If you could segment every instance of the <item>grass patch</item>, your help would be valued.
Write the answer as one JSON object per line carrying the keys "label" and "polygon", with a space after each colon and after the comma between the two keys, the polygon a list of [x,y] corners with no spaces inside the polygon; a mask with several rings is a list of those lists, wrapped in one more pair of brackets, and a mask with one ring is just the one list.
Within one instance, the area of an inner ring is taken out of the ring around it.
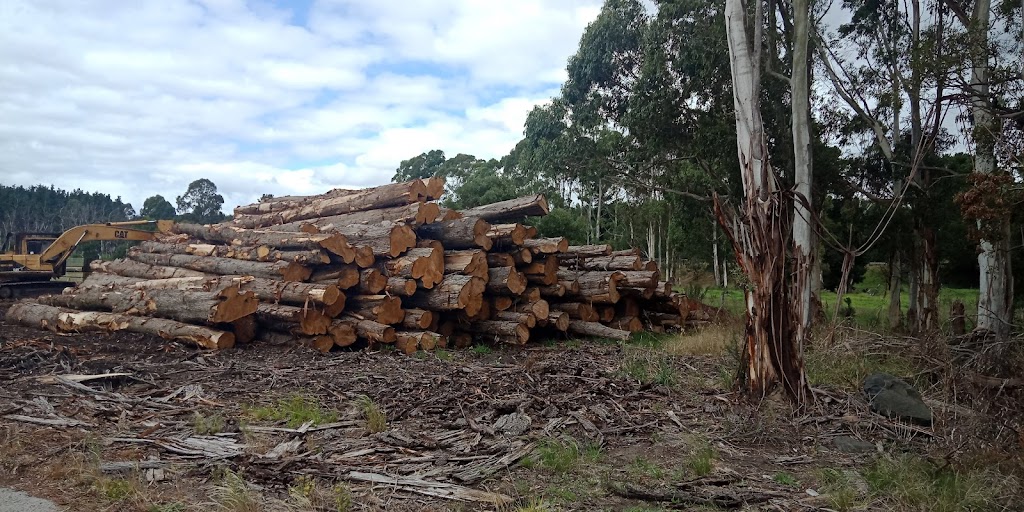
{"label": "grass patch", "polygon": [[687,459],[686,464],[687,469],[696,477],[701,477],[709,475],[714,470],[714,462],[717,457],[717,453],[711,443],[703,442],[692,451]]}
{"label": "grass patch", "polygon": [[856,487],[850,480],[849,476],[840,470],[830,468],[822,471],[819,476],[820,487],[829,501],[830,507],[840,512],[847,512],[859,506],[860,501]]}
{"label": "grass patch", "polygon": [[479,344],[473,346],[472,349],[473,353],[481,356],[490,354],[494,351],[490,346],[486,345]]}
{"label": "grass patch", "polygon": [[662,479],[665,475],[665,470],[643,457],[636,457],[630,464],[628,471],[631,475],[639,477],[646,477],[656,479]]}
{"label": "grass patch", "polygon": [[999,509],[997,498],[1003,478],[981,470],[959,470],[949,466],[938,468],[918,457],[905,455],[901,457],[880,459],[862,473],[873,497],[882,501],[895,509],[946,512]]}
{"label": "grass patch", "polygon": [[101,477],[94,482],[93,487],[98,496],[107,501],[116,503],[126,501],[135,498],[139,493],[139,484],[137,481],[118,478],[114,479]]}
{"label": "grass patch", "polygon": [[284,421],[289,428],[296,428],[310,421],[314,425],[330,423],[337,421],[337,412],[324,407],[316,398],[296,394],[289,397],[280,399],[273,404],[262,406],[253,406],[243,409],[243,413],[249,418],[256,421]]}
{"label": "grass patch", "polygon": [[711,325],[704,328],[685,332],[669,337],[662,342],[662,349],[668,354],[679,356],[720,356],[729,352],[732,346],[738,343],[739,337],[738,328],[732,325]]}
{"label": "grass patch", "polygon": [[385,412],[367,395],[361,395],[358,400],[360,411],[366,423],[367,432],[374,433],[384,432],[387,428],[387,420]]}
{"label": "grass patch", "polygon": [[220,433],[224,429],[226,422],[224,418],[219,414],[213,414],[208,416],[196,411],[192,417],[192,425],[196,434],[201,435],[210,435]]}
{"label": "grass patch", "polygon": [[805,353],[806,370],[810,383],[815,386],[832,385],[848,389],[859,389],[865,377],[873,373],[884,372],[900,377],[908,377],[916,372],[914,364],[909,358],[894,354],[875,352],[865,354],[845,346],[838,346],[831,348],[818,348]]}
{"label": "grass patch", "polygon": [[622,376],[650,385],[656,384],[671,387],[675,386],[679,381],[678,373],[671,363],[669,357],[662,353],[653,350],[633,347],[625,347],[623,361],[619,371]]}
{"label": "grass patch", "polygon": [[451,352],[445,349],[435,349],[433,353],[434,353],[437,358],[442,361],[449,361],[453,358]]}
{"label": "grass patch", "polygon": [[153,504],[146,508],[146,512],[184,512],[187,510],[187,506],[185,504],[178,502],[171,502],[173,503],[157,504]]}
{"label": "grass patch", "polygon": [[218,481],[211,493],[213,504],[217,510],[233,512],[260,512],[262,508],[262,500],[258,493],[249,486],[242,476],[229,469],[225,468],[220,470],[216,476]]}
{"label": "grass patch", "polygon": [[582,462],[596,463],[602,455],[600,445],[592,444],[586,444],[582,446],[574,440],[546,439],[539,444],[535,452],[521,461],[521,465],[525,467],[534,467],[539,466],[558,474],[564,475],[572,471]]}
{"label": "grass patch", "polygon": [[795,487],[799,485],[798,481],[792,474],[784,472],[780,472],[782,473],[777,473],[773,476],[773,480],[778,483],[784,485],[788,486]]}

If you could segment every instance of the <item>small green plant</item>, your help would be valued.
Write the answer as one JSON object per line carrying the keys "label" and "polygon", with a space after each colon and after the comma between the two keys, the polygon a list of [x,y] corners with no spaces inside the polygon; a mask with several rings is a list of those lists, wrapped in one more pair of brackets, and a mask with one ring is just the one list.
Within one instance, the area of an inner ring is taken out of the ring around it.
{"label": "small green plant", "polygon": [[777,473],[773,476],[773,480],[778,483],[784,485],[794,487],[799,485],[798,480],[794,476],[790,474],[785,472],[780,472],[782,473]]}
{"label": "small green plant", "polygon": [[541,466],[558,474],[566,474],[575,468],[581,459],[595,462],[601,458],[601,449],[599,445],[593,444],[587,444],[582,447],[574,440],[546,439],[538,445],[536,452],[537,461]]}
{"label": "small green plant", "polygon": [[134,496],[138,493],[138,482],[122,479],[110,479],[101,477],[95,481],[94,488],[101,497],[110,502],[119,502],[124,501]]}
{"label": "small green plant", "polygon": [[349,512],[353,508],[354,501],[352,493],[349,487],[343,483],[337,483],[332,488],[332,494],[334,510],[337,512]]}
{"label": "small green plant", "polygon": [[152,504],[148,507],[146,509],[147,512],[184,512],[188,509],[185,504],[178,502],[171,502],[173,503],[157,504]]}
{"label": "small green plant", "polygon": [[715,449],[709,443],[704,442],[693,450],[687,460],[686,466],[695,476],[700,477],[706,476],[711,473],[714,467],[714,462],[717,455]]}
{"label": "small green plant", "polygon": [[302,475],[297,477],[288,488],[288,493],[290,497],[301,501],[310,502],[317,489],[317,484],[315,479],[306,475]]}
{"label": "small green plant", "polygon": [[193,413],[192,420],[193,429],[197,435],[210,435],[220,433],[224,428],[226,423],[224,418],[219,414],[214,414],[207,416],[197,411]]}
{"label": "small green plant", "polygon": [[450,361],[452,358],[452,353],[445,349],[437,349],[433,352],[437,358],[442,361]]}
{"label": "small green plant", "polygon": [[847,512],[854,509],[858,504],[858,495],[856,487],[851,483],[849,478],[843,471],[829,468],[822,471],[819,477],[821,488],[825,493],[832,508],[840,512]]}
{"label": "small green plant", "polygon": [[493,349],[488,345],[479,344],[473,346],[472,350],[474,354],[484,356],[482,355],[487,355],[493,353]]}
{"label": "small green plant", "polygon": [[642,457],[636,457],[631,463],[629,467],[629,472],[636,476],[648,477],[656,479],[661,479],[665,474],[664,470],[655,464]]}
{"label": "small green plant", "polygon": [[925,510],[941,512],[954,512],[1000,508],[994,502],[1002,480],[982,470],[959,469],[949,466],[938,468],[920,457],[907,455],[897,458],[881,458],[862,473],[873,496],[901,509]]}
{"label": "small green plant", "polygon": [[358,400],[361,413],[366,422],[366,428],[369,433],[377,433],[382,432],[387,429],[387,422],[386,415],[376,403],[367,395],[361,395]]}
{"label": "small green plant", "polygon": [[528,503],[516,509],[517,512],[552,512],[556,510],[552,505],[542,500],[533,497]]}
{"label": "small green plant", "polygon": [[226,468],[217,471],[216,477],[218,481],[211,493],[215,506],[221,510],[233,512],[258,512],[262,510],[261,500],[259,496],[240,475]]}
{"label": "small green plant", "polygon": [[316,398],[299,395],[293,395],[287,398],[280,399],[272,405],[262,406],[253,406],[243,409],[244,414],[251,419],[257,421],[285,421],[288,427],[295,428],[308,422],[317,425],[335,422],[337,418],[337,412],[326,408]]}

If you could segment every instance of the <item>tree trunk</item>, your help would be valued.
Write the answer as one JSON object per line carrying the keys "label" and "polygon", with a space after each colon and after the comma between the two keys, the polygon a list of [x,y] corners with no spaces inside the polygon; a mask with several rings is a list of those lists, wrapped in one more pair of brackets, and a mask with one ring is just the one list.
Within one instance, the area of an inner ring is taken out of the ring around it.
{"label": "tree trunk", "polygon": [[[307,198],[302,205],[275,202],[259,203],[255,208],[260,213],[237,215],[233,222],[238,226],[248,228],[257,228],[294,222],[303,220],[403,205],[424,201],[428,196],[426,187],[422,180],[417,179],[409,182],[389,184],[372,188],[348,191],[335,190],[323,195]],[[249,211],[251,207],[242,207]]]}
{"label": "tree trunk", "polygon": [[84,311],[65,311],[55,307],[29,302],[19,302],[9,308],[6,315],[6,321],[36,328],[48,329],[54,332],[110,332],[123,330],[157,336],[161,338],[187,342],[203,348],[216,349],[226,349],[234,346],[235,338],[232,333],[161,318],[141,317],[113,313]]}
{"label": "tree trunk", "polygon": [[212,256],[250,261],[279,261],[292,262],[307,265],[318,265],[330,263],[330,259],[326,252],[320,249],[306,250],[279,250],[264,246],[242,246],[226,245],[169,243],[153,241],[144,241],[136,247],[141,252],[159,254],[186,254],[198,256]]}
{"label": "tree trunk", "polygon": [[440,241],[446,249],[466,249],[481,248],[485,250],[490,250],[493,244],[492,240],[486,235],[490,230],[491,226],[488,222],[477,217],[467,216],[461,219],[446,221],[420,226],[417,232],[421,237]]}
{"label": "tree trunk", "polygon": [[891,259],[888,291],[889,302],[888,309],[888,321],[890,329],[896,330],[899,329],[902,323],[901,292],[902,284],[901,280],[902,274],[899,251],[894,251]]}
{"label": "tree trunk", "polygon": [[118,276],[109,274],[93,273],[82,283],[78,285],[77,289],[97,288],[106,290],[131,289],[143,290],[148,289],[165,289],[219,291],[231,286],[236,286],[242,291],[252,292],[260,301],[302,305],[308,303],[332,305],[340,302],[344,303],[345,297],[336,286],[327,284],[289,282],[244,276],[202,277],[191,277],[149,280],[144,278]]}
{"label": "tree trunk", "polygon": [[308,234],[271,232],[242,229],[226,224],[201,225],[184,223],[175,225],[175,231],[202,240],[221,243],[236,246],[248,246],[255,247],[264,246],[280,250],[317,250],[322,249],[336,255],[345,263],[353,263],[356,253],[345,236],[337,234]]}
{"label": "tree trunk", "polygon": [[375,224],[342,224],[326,225],[321,228],[322,233],[334,233],[344,235],[352,245],[370,247],[375,256],[397,257],[416,245],[416,233],[412,228],[406,225],[392,222],[383,222]]}
{"label": "tree trunk", "polygon": [[405,312],[402,308],[402,300],[398,297],[393,297],[385,295],[356,295],[348,298],[348,311],[355,313],[365,318],[368,318],[383,324],[397,324],[402,322],[405,316]]}
{"label": "tree trunk", "polygon": [[726,0],[725,16],[733,84],[738,151],[744,197],[739,216],[727,214],[717,196],[715,202],[716,216],[733,243],[739,264],[749,278],[752,288],[746,291],[746,346],[742,378],[748,394],[764,397],[780,380],[788,396],[799,406],[808,405],[812,399],[804,371],[802,348],[793,335],[798,318],[792,310],[785,281],[786,237],[788,214],[781,196],[775,189],[775,175],[769,163],[760,109],[760,56],[762,25],[762,8],[760,3],[755,3],[754,38],[750,39],[746,26],[746,10],[742,0]]}
{"label": "tree trunk", "polygon": [[40,297],[38,301],[49,305],[83,310],[108,311],[136,316],[152,316],[171,319],[186,323],[211,325],[231,322],[254,313],[257,309],[258,299],[250,292],[240,292],[237,286],[229,286],[216,291],[165,289],[159,288],[110,291],[104,288],[89,288],[75,289],[74,293]]}
{"label": "tree trunk", "polygon": [[529,249],[535,254],[545,254],[564,253],[569,247],[567,239],[561,237],[557,238],[545,238],[524,240],[522,246]]}
{"label": "tree trunk", "polygon": [[512,224],[493,224],[487,234],[492,240],[494,244],[499,247],[521,246],[526,239],[526,228],[521,224],[516,223]]}
{"label": "tree trunk", "polygon": [[812,197],[812,156],[810,100],[810,61],[808,49],[811,20],[810,5],[811,0],[793,0],[793,44],[791,88],[792,133],[793,137],[796,196],[794,203],[793,232],[793,258],[791,308],[796,316],[793,343],[801,353],[807,343],[811,326],[813,310],[812,272],[817,252],[813,228]]}
{"label": "tree trunk", "polygon": [[[488,260],[487,253],[481,250],[463,250],[459,251],[445,251],[444,256],[444,274],[458,273],[483,278],[488,278]],[[514,266],[513,262],[506,266]]]}
{"label": "tree trunk", "polygon": [[401,277],[418,280],[424,288],[428,289],[432,288],[443,279],[445,271],[445,260],[444,251],[435,248],[419,247],[410,250],[397,258],[381,260],[378,265],[388,277]]}
{"label": "tree trunk", "polygon": [[297,332],[307,335],[322,335],[327,333],[332,321],[329,316],[313,308],[300,307],[277,304],[260,303],[255,313],[260,324],[268,328],[281,332]]}
{"label": "tree trunk", "polygon": [[486,285],[483,279],[475,277],[456,274],[446,275],[440,284],[431,290],[421,290],[407,301],[412,306],[435,311],[443,311],[466,310],[467,314],[472,315],[476,314],[482,306],[484,289]]}
{"label": "tree trunk", "polygon": [[513,267],[489,268],[489,279],[486,285],[487,290],[491,293],[502,295],[518,295],[524,292],[527,286],[527,280],[525,275],[518,271]]}
{"label": "tree trunk", "polygon": [[298,264],[281,261],[275,262],[256,262],[224,258],[174,254],[159,254],[141,253],[133,249],[128,255],[130,259],[150,265],[184,268],[210,274],[223,275],[248,275],[270,279],[282,279],[288,281],[304,281],[310,277],[312,273],[311,268]]}
{"label": "tree trunk", "polygon": [[514,199],[462,210],[462,214],[467,217],[476,217],[490,222],[511,221],[518,221],[527,216],[546,216],[549,210],[547,202],[543,194],[533,196],[526,196]]}
{"label": "tree trunk", "polygon": [[351,213],[312,219],[267,227],[266,231],[284,231],[314,233],[323,232],[321,228],[335,226],[355,224],[373,224],[387,222],[403,223],[414,226],[435,222],[440,213],[440,207],[435,203],[422,203],[418,202],[406,205]]}
{"label": "tree trunk", "polygon": [[601,338],[613,339],[623,341],[628,341],[631,336],[631,332],[605,326],[596,322],[590,322],[579,320],[570,320],[569,324],[568,331],[577,334]]}

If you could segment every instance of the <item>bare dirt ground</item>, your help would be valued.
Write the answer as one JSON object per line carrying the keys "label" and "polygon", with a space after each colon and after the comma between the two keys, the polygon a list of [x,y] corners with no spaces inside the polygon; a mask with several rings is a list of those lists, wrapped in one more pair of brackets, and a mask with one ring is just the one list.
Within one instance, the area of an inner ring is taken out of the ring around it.
{"label": "bare dirt ground", "polygon": [[[771,399],[751,407],[731,394],[723,355],[688,355],[649,347],[571,340],[513,349],[442,351],[409,357],[392,351],[319,354],[299,347],[249,345],[216,354],[133,333],[62,335],[0,323],[0,484],[48,498],[71,510],[645,510],[678,509],[819,510],[844,507],[823,489],[828,474],[844,474],[878,456],[871,447],[923,452],[937,434],[926,429],[891,422],[871,415],[861,395],[820,388],[815,412],[794,417],[788,404]],[[839,450],[833,440],[841,435],[868,441],[868,451],[853,454]],[[128,373],[81,382],[56,376]],[[868,509],[887,509],[885,505],[863,501]]]}

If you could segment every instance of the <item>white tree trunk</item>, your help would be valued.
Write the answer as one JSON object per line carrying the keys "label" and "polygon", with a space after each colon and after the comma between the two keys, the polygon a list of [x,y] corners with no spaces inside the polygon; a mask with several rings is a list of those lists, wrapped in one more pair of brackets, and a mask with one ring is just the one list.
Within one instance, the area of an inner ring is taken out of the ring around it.
{"label": "white tree trunk", "polygon": [[713,269],[716,286],[722,286],[722,282],[720,278],[719,260],[718,241],[718,230],[717,225],[713,224]]}
{"label": "white tree trunk", "polygon": [[[810,98],[808,56],[810,0],[793,0],[794,38],[791,89],[792,130],[794,149],[795,183],[798,196],[794,203],[793,235],[794,255],[796,259],[794,290],[799,302],[798,319],[799,327],[796,334],[801,343],[805,342],[812,318],[812,294],[811,275],[813,260],[817,253],[814,246],[811,212],[808,207],[812,205],[812,155],[810,125]],[[805,205],[799,196],[806,200]]]}

